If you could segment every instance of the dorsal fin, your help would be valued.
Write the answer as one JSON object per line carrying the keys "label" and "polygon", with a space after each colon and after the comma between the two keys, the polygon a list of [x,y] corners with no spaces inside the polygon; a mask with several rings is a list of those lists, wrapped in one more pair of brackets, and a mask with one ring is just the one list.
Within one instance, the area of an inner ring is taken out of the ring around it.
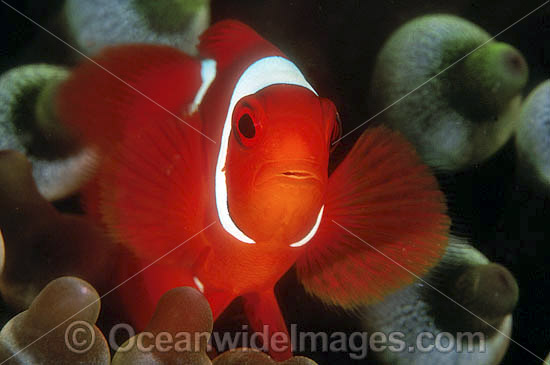
{"label": "dorsal fin", "polygon": [[75,68],[70,78],[59,87],[57,102],[57,112],[62,122],[75,129],[84,141],[107,148],[121,139],[129,127],[135,129],[151,120],[164,120],[175,115],[181,115],[184,107],[192,102],[201,84],[201,65],[199,61],[174,48],[164,46],[136,44],[107,48],[92,61],[88,61]]}
{"label": "dorsal fin", "polygon": [[250,27],[236,20],[224,20],[215,24],[208,29],[201,35],[198,47],[200,54],[204,57],[209,58],[213,58],[217,61],[218,67],[223,68],[232,63],[238,58],[248,54],[253,55],[257,54],[270,55],[283,55],[281,51],[263,38]]}

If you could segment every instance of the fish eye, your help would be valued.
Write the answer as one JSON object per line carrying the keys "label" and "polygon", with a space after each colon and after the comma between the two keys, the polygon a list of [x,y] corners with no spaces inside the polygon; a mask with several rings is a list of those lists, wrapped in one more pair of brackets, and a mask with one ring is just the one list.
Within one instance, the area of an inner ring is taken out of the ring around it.
{"label": "fish eye", "polygon": [[249,97],[238,103],[234,110],[233,117],[233,129],[235,137],[240,144],[245,147],[250,147],[257,142],[261,128],[262,110],[258,102],[253,97]]}
{"label": "fish eye", "polygon": [[247,112],[240,117],[240,118],[238,122],[238,126],[239,132],[242,136],[248,139],[254,138],[254,137],[256,133],[256,128],[251,116]]}

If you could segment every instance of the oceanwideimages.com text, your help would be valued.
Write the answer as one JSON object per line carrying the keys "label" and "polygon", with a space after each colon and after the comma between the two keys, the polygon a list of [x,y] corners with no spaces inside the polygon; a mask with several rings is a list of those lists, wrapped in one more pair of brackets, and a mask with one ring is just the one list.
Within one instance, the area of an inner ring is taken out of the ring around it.
{"label": "oceanwideimages.com text", "polygon": [[[486,352],[485,337],[482,332],[459,332],[455,333],[443,332],[436,333],[422,332],[416,334],[414,341],[402,332],[397,331],[389,333],[377,332],[370,333],[366,332],[319,332],[299,331],[296,324],[290,326],[290,338],[283,332],[270,333],[268,325],[264,327],[262,332],[251,332],[246,324],[237,332],[188,332],[184,331],[175,333],[165,332],[137,332],[129,325],[124,323],[113,326],[107,339],[112,350],[122,352],[130,351],[135,349],[141,352],[197,352],[203,349],[209,350],[213,348],[221,352],[243,347],[256,349],[266,352],[286,352],[290,346],[293,353],[342,353],[346,353],[354,360],[365,359],[369,352],[420,352],[424,353],[436,351],[441,353],[458,352]],[[65,341],[68,348],[75,353],[83,353],[92,348],[95,340],[93,326],[83,321],[76,321],[69,325],[65,333]],[[125,343],[119,338],[129,338]]]}

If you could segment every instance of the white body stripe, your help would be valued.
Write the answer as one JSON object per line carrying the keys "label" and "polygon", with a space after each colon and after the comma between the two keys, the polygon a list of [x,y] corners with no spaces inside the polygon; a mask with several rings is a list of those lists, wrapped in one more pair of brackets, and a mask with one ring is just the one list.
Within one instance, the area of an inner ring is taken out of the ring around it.
{"label": "white body stripe", "polygon": [[204,285],[200,280],[198,277],[194,276],[193,279],[194,282],[198,290],[202,293],[204,293]]}
{"label": "white body stripe", "polygon": [[[237,82],[230,100],[223,128],[219,152],[215,174],[215,192],[216,204],[218,216],[223,227],[227,232],[237,239],[245,243],[254,244],[255,241],[242,232],[235,224],[230,215],[228,205],[226,175],[224,169],[226,163],[228,144],[231,133],[232,123],[232,115],[235,106],[241,98],[255,93],[269,86],[277,84],[285,84],[301,86],[310,90],[317,95],[317,94],[310,84],[306,81],[303,75],[297,67],[290,61],[282,57],[275,56],[260,59],[249,66],[243,73]],[[322,214],[322,209],[319,216],[319,218]],[[317,231],[315,226],[313,231]]]}
{"label": "white body stripe", "polygon": [[201,62],[201,75],[202,83],[190,107],[189,114],[196,112],[206,92],[214,80],[216,76],[216,61],[211,59],[206,59]]}

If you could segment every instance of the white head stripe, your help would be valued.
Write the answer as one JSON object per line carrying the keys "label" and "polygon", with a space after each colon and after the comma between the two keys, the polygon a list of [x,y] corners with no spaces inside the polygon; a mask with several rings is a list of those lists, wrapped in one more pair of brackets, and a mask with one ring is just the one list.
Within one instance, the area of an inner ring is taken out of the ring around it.
{"label": "white head stripe", "polygon": [[214,80],[216,76],[216,61],[211,59],[206,59],[201,62],[201,75],[202,83],[190,107],[190,114],[194,113],[198,108],[206,92]]}
{"label": "white head stripe", "polygon": [[321,222],[324,209],[324,206],[322,206],[319,213],[315,224],[311,231],[301,240],[297,242],[290,245],[292,247],[299,247],[304,245],[310,241],[316,233],[318,229]]}
{"label": "white head stripe", "polygon": [[217,211],[221,223],[224,229],[234,237],[243,242],[251,244],[256,242],[244,234],[235,224],[230,215],[228,205],[226,175],[224,169],[226,163],[228,144],[231,132],[233,110],[238,101],[245,96],[253,94],[269,86],[277,84],[285,84],[301,86],[310,90],[317,95],[315,91],[306,80],[298,68],[290,61],[282,57],[276,56],[261,59],[250,65],[243,73],[236,84],[231,97],[223,128],[218,158],[215,173],[215,194]]}

